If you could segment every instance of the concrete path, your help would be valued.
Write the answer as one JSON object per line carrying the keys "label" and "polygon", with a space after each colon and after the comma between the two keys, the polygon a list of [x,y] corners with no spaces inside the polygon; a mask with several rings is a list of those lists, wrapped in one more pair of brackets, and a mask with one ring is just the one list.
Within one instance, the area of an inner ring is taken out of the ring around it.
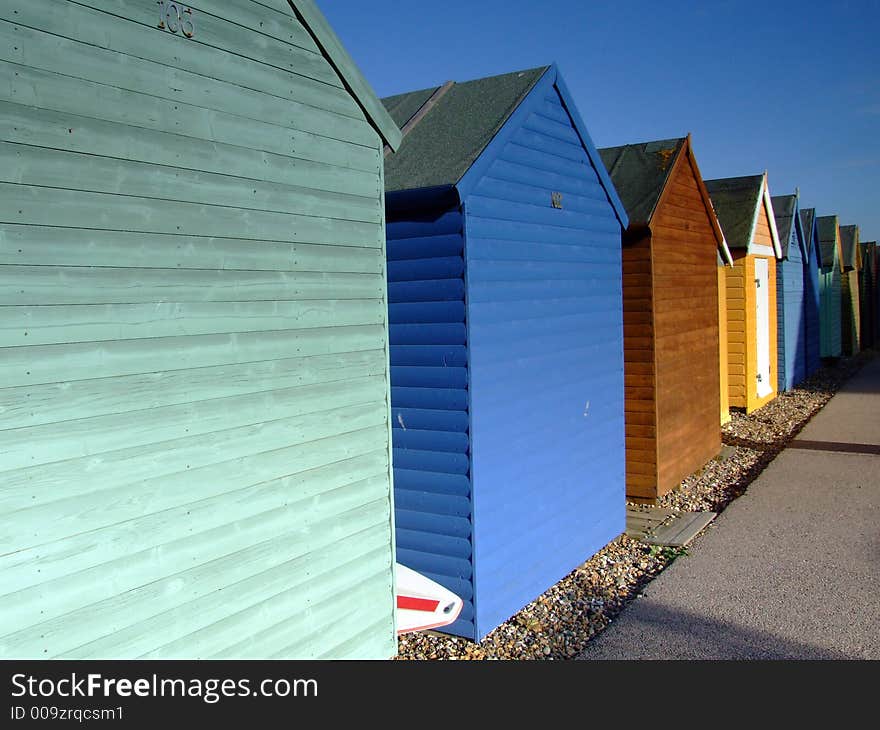
{"label": "concrete path", "polygon": [[[880,359],[874,359],[844,386],[797,438],[810,448],[797,448],[796,442],[779,455],[741,497],[728,507],[709,530],[691,546],[690,555],[682,557],[645,587],[645,596],[634,600],[612,624],[589,644],[582,659],[880,659],[880,454],[860,453],[880,445]],[[851,443],[852,452],[838,450]]]}

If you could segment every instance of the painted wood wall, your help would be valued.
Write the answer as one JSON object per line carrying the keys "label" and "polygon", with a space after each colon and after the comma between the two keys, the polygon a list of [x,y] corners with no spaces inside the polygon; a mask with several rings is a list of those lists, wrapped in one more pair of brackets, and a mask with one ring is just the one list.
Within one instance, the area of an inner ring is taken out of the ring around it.
{"label": "painted wood wall", "polygon": [[718,308],[719,320],[719,368],[720,420],[722,426],[731,421],[730,408],[728,350],[728,333],[727,296],[727,266],[719,261],[717,272]]}
{"label": "painted wood wall", "polygon": [[833,262],[823,262],[823,266],[820,272],[820,299],[821,319],[820,323],[821,355],[824,358],[840,357],[843,353],[842,340],[842,277],[839,242],[834,247]]}
{"label": "painted wood wall", "polygon": [[[742,248],[732,251],[735,266],[726,270],[726,280],[728,323],[728,371],[730,406],[744,408],[748,414],[776,398],[775,390],[762,399],[757,396],[757,342],[755,268],[755,260],[758,256],[748,254]],[[769,291],[769,301],[770,313],[776,310],[776,277],[775,273],[776,259],[772,257],[763,257],[768,259]],[[774,352],[778,329],[776,318],[770,316],[770,349]],[[777,359],[771,356],[770,361],[772,385],[778,381]]]}
{"label": "painted wood wall", "polygon": [[778,337],[776,355],[778,362],[777,391],[782,392],[791,389],[804,380],[806,376],[807,337],[804,280],[804,262],[796,226],[793,222],[787,257],[777,262],[776,271],[777,295],[777,307],[776,312]]}
{"label": "painted wood wall", "polygon": [[860,327],[862,348],[866,349],[873,348],[876,342],[875,333],[876,307],[875,303],[876,299],[874,274],[876,250],[876,243],[861,244],[863,264],[860,273],[860,314],[861,318]]}
{"label": "painted wood wall", "polygon": [[465,311],[463,218],[460,209],[398,212],[389,204],[387,230],[392,381],[392,409],[397,561],[448,587],[465,601],[459,619],[443,631],[474,638],[472,540],[466,315]]}
{"label": "painted wood wall", "polygon": [[653,295],[653,259],[651,251],[651,237],[648,233],[636,241],[625,241],[622,253],[625,391],[626,491],[628,497],[652,500],[657,496],[657,425],[655,341]]}
{"label": "painted wood wall", "polygon": [[818,230],[814,228],[812,239],[813,244],[810,252],[809,260],[803,268],[806,353],[806,378],[812,375],[821,367],[821,337],[820,268],[819,264],[820,246],[818,235]]}
{"label": "painted wood wall", "polygon": [[623,259],[624,283],[624,351],[626,382],[627,494],[633,498],[653,500],[677,487],[683,478],[698,469],[719,452],[721,445],[719,422],[720,400],[717,241],[688,156],[681,155],[672,171],[658,210],[652,218],[651,235],[633,243],[625,240]]}
{"label": "painted wood wall", "polygon": [[388,657],[397,649],[394,636],[382,155],[379,136],[285,1],[196,0],[193,39],[157,28],[157,4],[138,0],[7,0],[1,7],[0,164],[0,461],[0,655],[8,657]]}
{"label": "painted wood wall", "polygon": [[852,269],[842,273],[841,286],[841,329],[843,354],[849,356],[856,354],[861,351],[860,314],[860,301],[859,284],[860,272],[856,269]]}
{"label": "painted wood wall", "polygon": [[[473,168],[472,193],[464,196],[465,213],[474,533],[474,554],[477,637],[481,637],[546,590],[621,533],[625,527],[622,311],[621,294],[621,225],[556,88],[544,80],[537,85]],[[552,193],[562,192],[562,210],[551,207]]]}

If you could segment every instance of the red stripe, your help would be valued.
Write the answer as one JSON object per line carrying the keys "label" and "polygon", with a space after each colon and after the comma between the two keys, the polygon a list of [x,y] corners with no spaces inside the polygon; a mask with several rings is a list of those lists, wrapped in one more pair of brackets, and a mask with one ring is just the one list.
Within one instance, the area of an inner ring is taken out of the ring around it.
{"label": "red stripe", "polygon": [[400,609],[407,609],[411,610],[433,612],[439,605],[439,601],[430,599],[419,598],[408,596],[397,596],[397,607]]}

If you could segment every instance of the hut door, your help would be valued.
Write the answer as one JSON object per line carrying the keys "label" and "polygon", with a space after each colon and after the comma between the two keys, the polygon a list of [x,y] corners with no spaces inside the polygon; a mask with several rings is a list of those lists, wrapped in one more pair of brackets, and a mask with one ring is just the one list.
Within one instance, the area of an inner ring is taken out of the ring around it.
{"label": "hut door", "polygon": [[769,296],[768,263],[766,259],[756,258],[755,263],[756,307],[756,319],[757,335],[756,339],[757,355],[757,393],[759,398],[767,397],[772,391],[770,367],[769,316]]}

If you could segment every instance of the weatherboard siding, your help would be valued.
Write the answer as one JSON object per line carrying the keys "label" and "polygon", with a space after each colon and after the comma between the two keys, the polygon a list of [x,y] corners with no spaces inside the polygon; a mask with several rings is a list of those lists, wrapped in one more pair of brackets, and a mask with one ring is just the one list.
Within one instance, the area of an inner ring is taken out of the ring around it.
{"label": "weatherboard siding", "polygon": [[777,261],[776,277],[777,281],[777,326],[779,334],[777,342],[777,366],[778,370],[777,387],[779,392],[790,390],[806,378],[806,338],[804,272],[804,264],[799,240],[795,224],[793,223],[788,257]]}
{"label": "weatherboard siding", "polygon": [[717,268],[717,286],[719,329],[719,351],[718,355],[719,365],[720,421],[722,426],[731,421],[730,408],[728,354],[728,328],[727,305],[727,265],[719,261]]}
{"label": "weatherboard siding", "polygon": [[835,244],[832,262],[824,264],[820,273],[821,320],[820,324],[821,340],[821,357],[826,358],[833,358],[842,356],[842,317],[841,313],[842,305],[842,277],[839,258],[839,244]]}
{"label": "weatherboard siding", "polygon": [[0,404],[0,574],[0,655],[15,657],[388,657],[394,653],[384,213],[380,138],[286,2],[275,9],[245,1],[194,3],[195,37],[191,40],[156,28],[157,5],[130,0],[6,2],[0,12],[0,65],[7,83],[0,89]]}
{"label": "weatherboard siding", "polygon": [[843,354],[850,356],[857,354],[861,351],[860,325],[860,317],[859,270],[853,269],[846,271],[842,274],[841,291],[841,326]]}
{"label": "weatherboard siding", "polygon": [[[483,154],[487,167],[464,202],[466,246],[473,499],[476,637],[482,637],[589,557],[624,530],[624,395],[620,223],[556,90],[540,84],[522,104],[530,113],[506,142],[490,145]],[[552,193],[561,193],[561,210],[551,206]]]}
{"label": "weatherboard siding", "polygon": [[657,490],[657,422],[654,335],[653,285],[651,237],[647,235],[636,242],[626,241],[622,250],[625,396],[626,474],[626,491],[628,496],[646,499],[655,499]]}
{"label": "weatherboard siding", "polygon": [[424,214],[397,213],[390,204],[387,228],[392,389],[393,458],[395,487],[396,544],[398,561],[447,587],[461,597],[465,603],[458,621],[443,630],[459,635],[474,637],[471,499],[469,457],[468,360],[465,306],[463,216],[458,208]]}
{"label": "weatherboard siding", "polygon": [[721,437],[718,423],[719,401],[719,333],[717,297],[717,242],[711,220],[700,192],[698,178],[688,155],[680,155],[652,221],[652,239],[658,435],[657,497],[675,489],[685,477],[701,468],[721,450]]}
{"label": "weatherboard siding", "polygon": [[808,263],[803,267],[804,287],[805,338],[805,377],[809,377],[817,371],[821,365],[821,335],[820,331],[821,315],[820,292],[820,273],[819,258],[820,246],[818,238],[818,233],[814,228],[812,240],[813,242]]}

